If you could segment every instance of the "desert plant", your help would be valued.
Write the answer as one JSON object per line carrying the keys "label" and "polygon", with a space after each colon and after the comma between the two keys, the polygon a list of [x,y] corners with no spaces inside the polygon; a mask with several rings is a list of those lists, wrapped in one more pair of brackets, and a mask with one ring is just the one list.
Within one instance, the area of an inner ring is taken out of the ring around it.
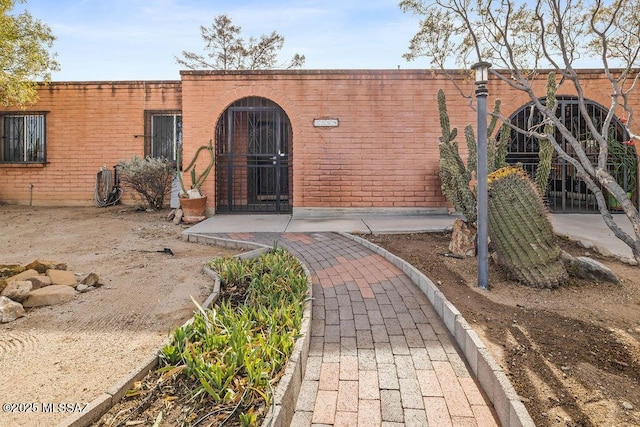
{"label": "desert plant", "polygon": [[[553,154],[553,147],[549,138],[539,138],[539,162],[536,170],[535,179],[537,188],[541,196],[545,196],[551,169]],[[556,83],[556,74],[552,72],[548,75],[547,86],[547,90],[546,107],[555,112],[557,84]],[[544,135],[551,135],[556,129],[550,121],[546,121],[544,127]]]}
{"label": "desert plant", "polygon": [[134,191],[134,198],[139,198],[150,208],[156,210],[163,209],[165,196],[170,192],[171,187],[175,174],[173,163],[163,158],[142,158],[135,156],[130,160],[120,161],[118,167],[120,170],[120,181],[122,185]]}
{"label": "desert plant", "polygon": [[[202,197],[201,187],[212,170],[215,162],[215,156],[212,144],[212,140],[210,140],[208,144],[199,147],[196,151],[191,161],[182,171],[190,174],[191,182],[190,191],[186,190],[180,170],[182,163],[182,155],[181,150],[178,151],[177,156],[178,177],[181,190],[180,195],[182,197],[189,197],[191,198]],[[198,176],[196,173],[196,162],[200,154],[200,153],[205,150],[209,153],[209,162],[203,171]]]}
{"label": "desert plant", "polygon": [[548,218],[542,198],[536,188],[535,184],[523,169],[509,166],[498,170],[489,175],[488,221],[489,233],[492,245],[497,255],[497,261],[518,280],[526,285],[539,288],[554,288],[565,282],[568,276],[560,256],[562,251],[555,241],[552,226]]}
{"label": "desert plant", "polygon": [[[457,134],[456,127],[451,130],[444,92],[441,88],[438,92],[438,105],[442,134],[439,145],[440,157],[440,168],[441,188],[446,199],[453,205],[456,210],[464,215],[468,223],[475,224],[477,217],[475,192],[471,186],[472,174],[476,171],[477,151],[477,146],[472,126],[468,125],[465,129],[465,136],[468,152],[467,164],[461,158],[458,145],[455,141]],[[511,133],[507,127],[503,127],[500,133],[500,139],[489,138],[487,145],[487,151],[488,171],[491,172],[506,165],[505,159],[507,152],[507,142]],[[494,106],[494,115],[488,126],[488,135],[493,134],[497,123],[495,116],[499,114],[501,102],[497,100]]]}
{"label": "desert plant", "polygon": [[246,294],[239,305],[232,304],[232,297],[221,298],[214,308],[205,310],[200,306],[191,323],[175,330],[170,343],[164,347],[160,354],[160,359],[163,365],[162,372],[178,369],[187,377],[195,380],[193,396],[202,396],[230,413],[238,409],[239,422],[250,425],[267,411],[272,397],[272,386],[282,374],[283,369],[291,353],[302,322],[304,302],[307,290],[307,278],[298,260],[283,249],[275,249],[255,259],[222,258],[211,261],[208,266],[220,274],[222,288],[246,287]]}

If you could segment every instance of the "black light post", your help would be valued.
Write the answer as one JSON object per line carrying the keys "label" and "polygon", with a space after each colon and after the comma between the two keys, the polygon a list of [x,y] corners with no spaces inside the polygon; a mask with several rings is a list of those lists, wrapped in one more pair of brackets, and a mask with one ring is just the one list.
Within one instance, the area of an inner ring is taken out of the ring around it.
{"label": "black light post", "polygon": [[488,91],[486,85],[488,81],[488,72],[491,64],[487,62],[481,61],[471,67],[475,72],[477,108],[477,219],[478,286],[486,291],[489,287],[488,282],[488,190],[487,177],[488,173],[487,156],[487,99]]}

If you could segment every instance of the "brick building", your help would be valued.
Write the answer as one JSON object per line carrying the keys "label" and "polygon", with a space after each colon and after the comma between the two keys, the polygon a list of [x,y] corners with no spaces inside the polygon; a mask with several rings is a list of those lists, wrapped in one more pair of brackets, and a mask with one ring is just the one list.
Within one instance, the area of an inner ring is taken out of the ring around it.
{"label": "brick building", "polygon": [[[40,87],[38,103],[19,110],[0,111],[0,202],[41,205],[93,205],[96,174],[103,165],[111,168],[120,160],[149,155],[175,158],[175,152],[182,143],[184,159],[191,159],[197,148],[212,139],[216,150],[216,166],[202,190],[208,197],[208,212],[293,212],[302,216],[324,208],[357,209],[405,209],[428,212],[447,211],[438,176],[438,143],[441,132],[436,99],[439,88],[445,91],[452,125],[461,129],[476,122],[476,114],[446,74],[427,70],[298,70],[229,72],[183,71],[180,81],[65,82]],[[517,118],[529,101],[524,94],[511,91],[498,80],[488,82],[490,108],[496,96],[502,99],[502,113]],[[587,97],[597,105],[610,105],[610,88],[598,70],[584,70],[582,80]],[[534,147],[527,141],[519,149],[514,141],[512,157],[524,163]],[[560,194],[565,199],[576,189],[564,169]],[[461,73],[455,74],[456,84],[469,94],[473,84]],[[540,96],[545,96],[545,83],[543,78],[536,89]],[[588,195],[583,194],[577,202],[588,207]],[[640,95],[632,100],[638,112]],[[570,101],[572,93],[558,92]]]}

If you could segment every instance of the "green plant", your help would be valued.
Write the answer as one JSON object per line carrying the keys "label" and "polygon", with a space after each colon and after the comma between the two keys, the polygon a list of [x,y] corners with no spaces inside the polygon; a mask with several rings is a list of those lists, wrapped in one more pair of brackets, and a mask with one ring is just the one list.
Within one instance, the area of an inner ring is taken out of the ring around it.
{"label": "green plant", "polygon": [[276,249],[255,259],[223,258],[213,260],[207,264],[220,275],[222,287],[247,286],[246,293],[241,304],[235,305],[230,297],[221,299],[214,308],[206,310],[199,306],[192,323],[178,329],[173,333],[171,342],[161,350],[162,372],[181,368],[181,374],[196,380],[192,395],[207,399],[219,406],[228,408],[229,414],[237,413],[240,425],[254,425],[259,416],[263,416],[271,402],[271,387],[278,379],[292,351],[296,338],[299,334],[307,288],[307,278],[298,260],[283,249]]}
{"label": "green plant", "polygon": [[560,258],[561,250],[555,241],[555,236],[541,197],[535,186],[535,184],[523,169],[514,167],[504,167],[489,175],[488,224],[491,243],[497,255],[497,261],[518,280],[526,285],[539,288],[554,288],[566,281],[568,275]]}
{"label": "green plant", "polygon": [[[537,189],[543,197],[546,193],[547,187],[552,165],[553,149],[551,142],[548,138],[539,139],[539,162],[536,170],[535,179]],[[557,89],[555,72],[551,72],[548,77],[547,82],[547,90],[546,107],[553,111],[556,103],[556,93]],[[549,135],[553,133],[555,128],[550,122],[546,122],[544,128],[544,134]]]}
{"label": "green plant", "polygon": [[[189,173],[191,178],[191,183],[190,190],[195,190],[195,194],[188,192],[185,188],[180,168],[182,164],[182,150],[178,150],[177,157],[178,178],[181,189],[180,196],[183,197],[202,197],[201,188],[213,168],[215,161],[215,156],[212,144],[212,140],[209,140],[209,143],[198,148],[189,164],[183,169],[183,173]],[[207,151],[209,155],[209,162],[203,171],[198,176],[196,173],[196,163],[199,156],[202,151]]]}
{"label": "green plant", "polygon": [[628,193],[635,191],[637,186],[637,156],[633,147],[617,141],[614,137],[610,137],[608,141],[608,160],[609,172],[616,180],[623,189]]}
{"label": "green plant", "polygon": [[[476,207],[476,197],[475,192],[471,187],[472,174],[477,170],[477,145],[471,125],[466,126],[464,131],[468,154],[466,165],[461,158],[458,145],[455,141],[457,134],[456,127],[451,130],[444,92],[441,88],[438,92],[438,105],[440,121],[442,132],[439,145],[440,156],[439,165],[442,191],[446,199],[453,205],[456,210],[464,215],[468,223],[474,224],[477,218]],[[491,172],[506,165],[505,160],[507,152],[507,142],[510,135],[509,128],[505,126],[501,129],[499,141],[490,137],[487,143],[487,155],[488,171]],[[497,116],[500,110],[501,103],[498,99],[494,106],[493,114],[487,130],[488,135],[492,135],[497,124]]]}
{"label": "green plant", "polygon": [[142,158],[135,156],[131,160],[125,161],[120,161],[118,164],[120,181],[122,185],[133,190],[138,197],[150,208],[156,210],[163,209],[165,196],[170,192],[171,187],[175,174],[173,164],[166,159],[162,158]]}

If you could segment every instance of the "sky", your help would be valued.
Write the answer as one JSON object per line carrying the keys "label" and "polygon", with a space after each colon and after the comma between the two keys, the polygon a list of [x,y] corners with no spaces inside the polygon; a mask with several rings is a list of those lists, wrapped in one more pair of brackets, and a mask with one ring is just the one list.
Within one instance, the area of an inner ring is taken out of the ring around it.
{"label": "sky", "polygon": [[398,6],[398,0],[225,0],[27,0],[25,4],[17,3],[14,13],[26,9],[36,18],[49,25],[57,39],[54,47],[61,70],[52,74],[52,81],[180,80],[179,70],[184,68],[175,63],[175,59],[182,51],[203,52],[204,44],[200,32],[200,26],[210,26],[217,15],[227,14],[235,25],[240,26],[243,38],[255,37],[275,31],[286,39],[278,61],[284,62],[297,53],[306,55],[305,69],[374,69],[429,68],[428,59],[408,62],[401,55],[407,51],[410,39],[418,29],[418,18],[402,12]]}

